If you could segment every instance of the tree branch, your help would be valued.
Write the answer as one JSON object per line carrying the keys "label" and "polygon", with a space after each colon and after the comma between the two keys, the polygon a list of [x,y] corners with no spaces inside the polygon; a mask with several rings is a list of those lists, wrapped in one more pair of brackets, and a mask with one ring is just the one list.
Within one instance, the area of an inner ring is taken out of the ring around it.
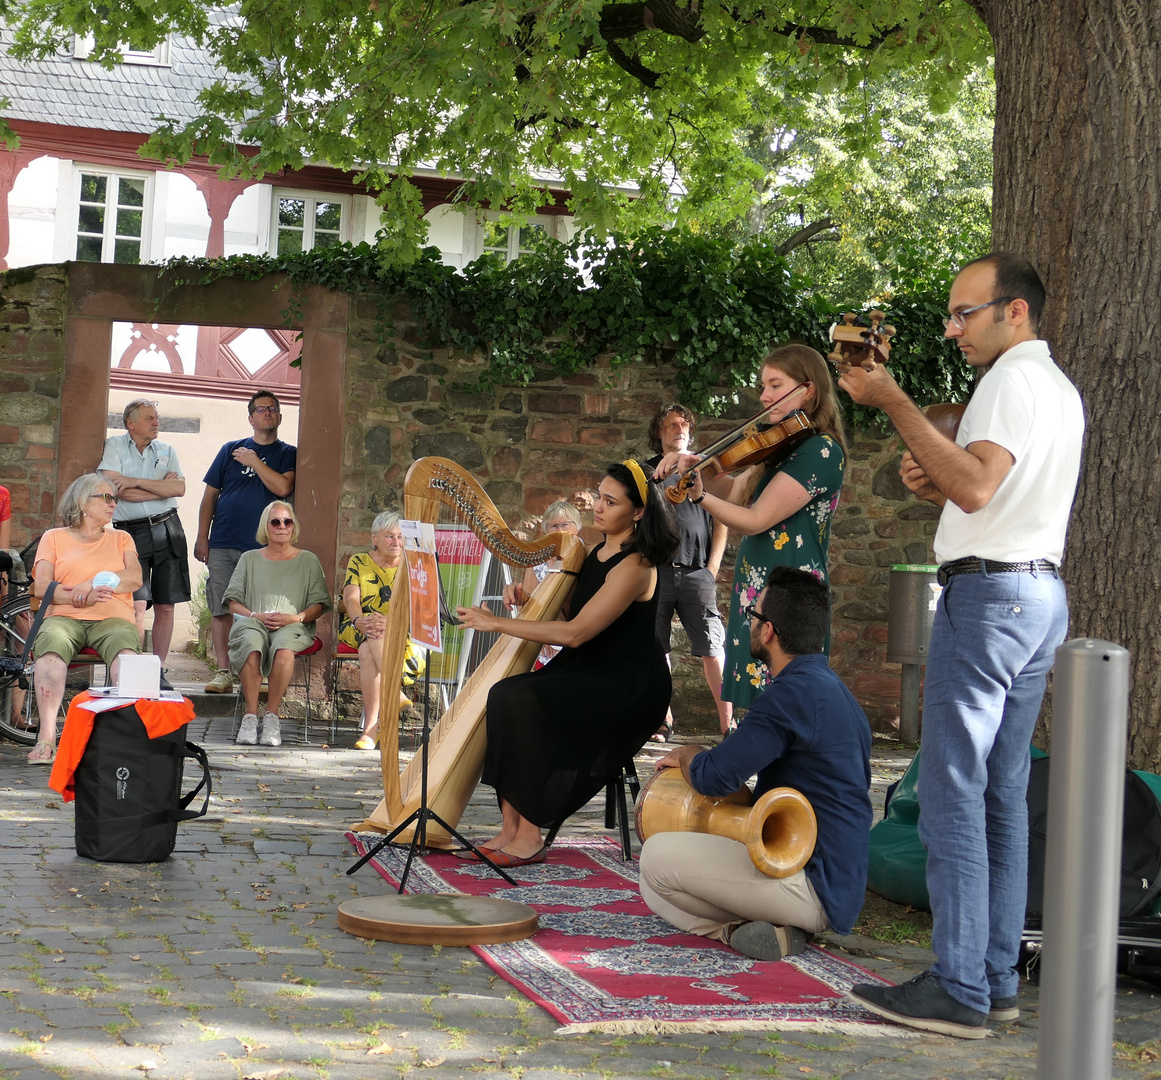
{"label": "tree branch", "polygon": [[[834,223],[830,217],[826,216],[799,230],[777,247],[776,253],[783,256],[787,255],[796,248],[808,242],[822,232],[833,227]],[[823,239],[835,239],[833,237]]]}

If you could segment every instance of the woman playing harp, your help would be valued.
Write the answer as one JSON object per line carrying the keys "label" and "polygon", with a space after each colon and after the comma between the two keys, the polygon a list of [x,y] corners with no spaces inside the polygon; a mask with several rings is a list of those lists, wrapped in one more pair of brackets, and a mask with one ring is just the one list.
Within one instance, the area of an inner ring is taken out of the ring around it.
{"label": "woman playing harp", "polygon": [[[501,831],[482,845],[497,866],[517,866],[545,860],[541,828],[557,825],[588,802],[647,740],[664,719],[672,691],[669,670],[655,636],[657,565],[668,561],[679,542],[666,499],[647,482],[646,467],[632,460],[608,466],[593,513],[596,526],[606,537],[588,556],[567,603],[564,621],[538,622],[494,616],[484,608],[458,608],[458,615],[469,627],[564,648],[544,668],[496,682],[487,698],[487,746],[482,781],[496,788],[502,815]],[[526,599],[522,585],[514,584],[505,591],[505,601],[522,607]]]}

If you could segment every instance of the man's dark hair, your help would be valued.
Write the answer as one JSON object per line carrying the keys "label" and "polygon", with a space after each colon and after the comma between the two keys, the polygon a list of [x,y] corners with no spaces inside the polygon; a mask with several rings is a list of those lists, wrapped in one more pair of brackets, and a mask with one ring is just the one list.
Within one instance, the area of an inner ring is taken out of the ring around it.
{"label": "man's dark hair", "polygon": [[278,411],[281,412],[281,406],[278,397],[272,392],[264,390],[259,390],[251,396],[248,402],[248,415],[253,415],[255,404],[260,398],[269,398],[273,400]]}
{"label": "man's dark hair", "polygon": [[823,652],[830,620],[830,591],[827,585],[810,572],[788,567],[776,566],[769,572],[760,612],[776,629],[782,649],[789,655],[794,656]]}
{"label": "man's dark hair", "polygon": [[[994,252],[966,263],[963,269],[978,264],[992,265],[995,275],[994,299],[1007,297],[1023,299],[1028,304],[1029,319],[1033,330],[1037,330],[1046,299],[1046,291],[1038,272],[1028,259],[1021,255],[1009,252]],[[993,316],[997,322],[1003,318],[1003,308],[998,306]]]}
{"label": "man's dark hair", "polygon": [[677,413],[681,415],[690,426],[691,435],[696,426],[695,418],[691,411],[679,403],[669,403],[661,407],[651,420],[648,433],[649,447],[655,453],[659,453],[663,450],[660,435],[661,425],[670,414]]}

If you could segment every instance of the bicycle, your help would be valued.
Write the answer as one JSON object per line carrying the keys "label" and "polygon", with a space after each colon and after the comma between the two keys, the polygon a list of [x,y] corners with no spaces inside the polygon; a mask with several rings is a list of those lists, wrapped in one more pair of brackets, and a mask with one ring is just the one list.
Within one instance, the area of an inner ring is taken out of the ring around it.
{"label": "bicycle", "polygon": [[[32,581],[26,574],[18,580],[13,572],[19,568],[15,562],[7,570],[9,577],[7,594],[0,606],[0,734],[20,744],[33,745],[37,739],[40,725],[32,679],[32,657],[22,662],[26,641],[32,625],[31,596]],[[26,572],[38,542],[38,537],[19,553]]]}

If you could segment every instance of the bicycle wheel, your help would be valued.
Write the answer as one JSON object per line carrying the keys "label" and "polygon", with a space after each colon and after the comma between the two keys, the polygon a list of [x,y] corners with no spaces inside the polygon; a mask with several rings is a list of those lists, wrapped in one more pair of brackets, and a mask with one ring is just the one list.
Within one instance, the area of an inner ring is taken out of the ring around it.
{"label": "bicycle wheel", "polygon": [[[22,679],[16,671],[0,670],[0,734],[20,744],[33,745],[37,740],[40,724],[32,682],[31,660],[23,678],[28,687],[21,686]],[[28,597],[19,597],[0,607],[0,657],[19,660],[23,653],[27,635],[31,627],[32,617]]]}

